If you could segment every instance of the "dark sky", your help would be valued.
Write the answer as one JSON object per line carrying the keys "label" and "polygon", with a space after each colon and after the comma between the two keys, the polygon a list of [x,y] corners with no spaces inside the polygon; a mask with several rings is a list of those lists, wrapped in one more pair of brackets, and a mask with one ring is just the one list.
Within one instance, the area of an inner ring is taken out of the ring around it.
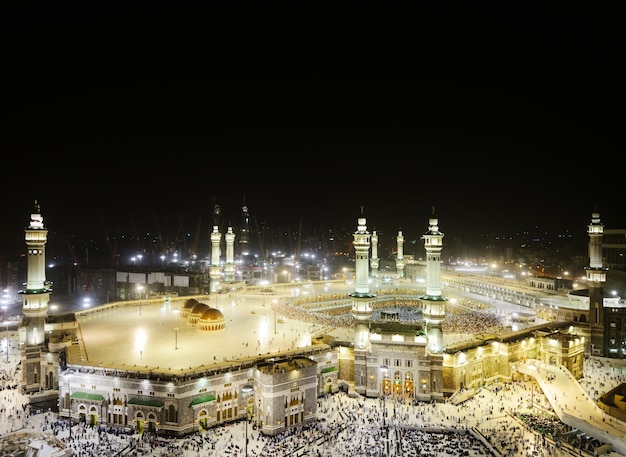
{"label": "dark sky", "polygon": [[624,53],[616,10],[593,4],[554,9],[541,3],[500,5],[386,1],[378,2],[293,2],[281,5],[270,2],[154,2],[14,4],[2,13],[4,39],[3,104],[3,247],[12,236],[22,241],[34,198],[40,200],[47,227],[66,232],[88,230],[98,233],[123,227],[183,224],[192,231],[199,219],[209,225],[214,202],[220,205],[225,218],[237,223],[244,196],[253,217],[280,227],[348,227],[352,232],[363,205],[369,228],[416,236],[426,231],[431,208],[435,206],[442,231],[447,234],[517,231],[539,226],[552,230],[584,231],[596,206],[607,227],[626,228],[624,197],[624,74],[619,67]]}

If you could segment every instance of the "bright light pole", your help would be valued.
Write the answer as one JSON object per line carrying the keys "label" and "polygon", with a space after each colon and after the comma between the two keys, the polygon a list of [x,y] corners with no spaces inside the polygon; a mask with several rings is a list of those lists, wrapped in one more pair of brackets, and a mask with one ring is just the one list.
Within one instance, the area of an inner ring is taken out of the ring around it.
{"label": "bright light pole", "polygon": [[385,376],[389,369],[387,365],[381,365],[380,369],[383,374],[383,379],[381,383],[382,396],[383,402],[383,427],[385,431],[386,441],[386,455],[389,455],[389,430],[385,419],[387,412],[385,402],[386,393],[384,388],[385,384]]}
{"label": "bright light pole", "polygon": [[139,295],[139,313],[141,316],[142,312],[142,289],[143,289],[141,285],[137,284],[136,289]]}
{"label": "bright light pole", "polygon": [[[248,395],[246,395],[246,403],[245,405],[246,411],[245,438],[245,457],[248,457],[248,424],[250,416],[249,414],[248,401]],[[246,394],[248,394],[253,391],[253,386],[249,384],[245,384],[242,388],[242,392]]]}
{"label": "bright light pole", "polygon": [[8,321],[5,321],[6,329],[6,362],[8,365],[9,361],[9,338]]}
{"label": "bright light pole", "polygon": [[175,347],[176,351],[178,349],[177,344],[177,338],[179,327],[176,327],[174,328],[175,332]]}
{"label": "bright light pole", "polygon": [[273,308],[274,326],[274,334],[277,334],[277,327],[276,310],[275,308],[277,301],[275,298],[273,301]]}
{"label": "bright light pole", "polygon": [[71,385],[71,380],[72,374],[65,372],[64,377],[67,383],[67,389],[69,401],[69,411],[68,415],[69,419],[69,438],[71,443],[72,433],[72,406]]}
{"label": "bright light pole", "polygon": [[8,330],[7,309],[8,305],[5,303],[8,303],[8,288],[3,290],[2,300],[3,320],[6,326],[6,359],[7,365],[9,362],[9,337]]}

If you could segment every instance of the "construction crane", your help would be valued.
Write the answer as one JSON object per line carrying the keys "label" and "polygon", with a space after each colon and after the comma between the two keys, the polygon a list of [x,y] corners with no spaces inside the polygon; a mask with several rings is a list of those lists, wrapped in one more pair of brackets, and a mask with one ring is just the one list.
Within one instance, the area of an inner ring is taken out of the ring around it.
{"label": "construction crane", "polygon": [[195,259],[196,257],[197,259],[198,251],[198,247],[200,238],[201,224],[202,219],[200,218],[199,218],[194,236],[193,243],[191,249],[191,257]]}
{"label": "construction crane", "polygon": [[267,261],[267,256],[264,247],[264,234],[260,231],[258,222],[255,216],[254,218],[253,216],[259,244],[259,251],[264,263],[268,262]]}
{"label": "construction crane", "polygon": [[76,285],[76,291],[80,293],[86,293],[91,291],[91,276],[85,275],[81,267],[81,264],[76,254],[75,249],[70,240],[67,240],[66,243],[69,251],[73,259],[74,265],[78,274],[78,279],[80,283]]}
{"label": "construction crane", "polygon": [[104,218],[101,212],[98,210],[98,215],[101,223],[104,234],[105,239],[106,239],[111,257],[112,263],[115,264],[116,260],[119,255],[117,247],[117,239],[115,240],[115,244],[113,245],[110,237],[107,231],[106,226],[104,222]]}
{"label": "construction crane", "polygon": [[302,233],[303,220],[301,216],[299,223],[298,235],[295,254],[295,260],[298,264],[300,260],[301,249]]}
{"label": "construction crane", "polygon": [[158,216],[155,210],[153,210],[153,215],[157,232],[157,236],[161,250],[162,251],[158,254],[163,256],[166,251],[166,248],[164,244],[161,228]]}

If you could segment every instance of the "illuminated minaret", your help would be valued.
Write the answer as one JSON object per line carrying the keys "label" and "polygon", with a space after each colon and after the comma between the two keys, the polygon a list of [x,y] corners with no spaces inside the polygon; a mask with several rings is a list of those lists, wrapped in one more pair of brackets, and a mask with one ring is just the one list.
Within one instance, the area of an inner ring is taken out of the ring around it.
{"label": "illuminated minaret", "polygon": [[401,230],[400,232],[399,230],[397,238],[397,249],[396,268],[396,272],[397,278],[404,278],[404,270],[405,264],[403,256],[403,251],[404,237]]}
{"label": "illuminated minaret", "polygon": [[591,223],[588,225],[589,245],[588,243],[589,262],[589,266],[585,267],[586,273],[586,278],[589,289],[589,321],[591,325],[591,335],[592,353],[598,351],[605,356],[605,332],[604,326],[603,295],[603,286],[606,281],[606,273],[609,269],[603,266],[602,247],[604,227],[601,222],[599,213],[597,211],[592,213]]}
{"label": "illuminated minaret", "polygon": [[27,247],[27,280],[25,289],[19,292],[22,296],[22,309],[23,317],[19,330],[19,339],[24,348],[22,352],[23,386],[27,391],[37,391],[45,380],[42,377],[40,351],[45,348],[45,326],[51,291],[51,283],[45,279],[45,248],[48,230],[44,226],[39,204],[35,200],[34,211],[31,215],[30,224],[25,230],[25,239]]}
{"label": "illuminated minaret", "polygon": [[426,294],[421,297],[423,304],[423,316],[427,326],[428,344],[428,350],[432,353],[440,353],[443,349],[443,335],[441,325],[445,318],[445,302],[448,299],[441,294],[441,278],[440,274],[441,260],[442,241],[444,234],[439,231],[438,220],[435,216],[435,212],[433,207],[428,230],[422,237],[425,243],[426,257]]}
{"label": "illuminated minaret", "polygon": [[210,236],[212,247],[211,264],[209,276],[211,281],[210,286],[210,291],[215,292],[219,291],[221,287],[220,280],[221,276],[220,259],[220,252],[221,254],[220,245],[222,236],[217,225],[213,225],[213,231]]}
{"label": "illuminated minaret", "polygon": [[226,262],[224,267],[225,277],[225,282],[233,282],[235,278],[235,274],[234,249],[234,245],[235,235],[232,226],[229,226],[225,235],[226,245]]}
{"label": "illuminated minaret", "polygon": [[377,253],[378,239],[377,232],[374,230],[371,237],[371,246],[372,256],[370,260],[371,274],[374,278],[378,276],[379,259]]}
{"label": "illuminated minaret", "polygon": [[369,326],[372,313],[372,305],[375,300],[375,294],[370,293],[368,283],[370,235],[367,230],[365,217],[359,217],[357,230],[354,234],[355,262],[356,278],[354,292],[350,294],[352,301],[352,314],[355,320],[354,345],[354,389],[361,394],[365,394],[367,382],[367,354],[369,347]]}

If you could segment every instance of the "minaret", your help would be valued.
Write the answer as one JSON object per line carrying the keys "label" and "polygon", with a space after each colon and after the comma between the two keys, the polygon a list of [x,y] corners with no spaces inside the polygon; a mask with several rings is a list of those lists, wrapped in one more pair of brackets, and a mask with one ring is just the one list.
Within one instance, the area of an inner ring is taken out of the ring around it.
{"label": "minaret", "polygon": [[598,212],[593,212],[591,222],[588,226],[589,243],[588,247],[589,259],[589,266],[585,267],[586,273],[586,278],[589,289],[589,320],[591,327],[591,334],[592,356],[594,352],[607,356],[604,343],[605,339],[603,300],[603,286],[606,281],[606,273],[609,269],[603,266],[602,251],[602,246],[604,227],[600,220],[600,216]]}
{"label": "minaret", "polygon": [[235,235],[232,226],[228,226],[227,232],[225,236],[226,244],[226,262],[224,267],[225,277],[225,282],[233,282],[235,278],[235,274],[234,249],[234,245]]}
{"label": "minaret", "polygon": [[210,273],[210,292],[217,292],[221,289],[220,279],[221,275],[220,260],[220,252],[221,254],[220,245],[222,236],[217,225],[213,225],[213,231],[210,236],[211,240],[212,248],[211,262]]}
{"label": "minaret", "polygon": [[377,251],[378,239],[377,232],[374,230],[371,237],[371,246],[372,256],[370,260],[371,274],[373,277],[377,277],[378,275],[379,259],[377,255]]}
{"label": "minaret", "polygon": [[369,326],[372,313],[372,306],[376,296],[369,291],[368,279],[369,263],[370,235],[367,230],[365,217],[359,217],[357,230],[354,234],[353,244],[355,249],[356,272],[355,291],[349,295],[352,299],[352,314],[355,320],[354,345],[354,388],[360,394],[365,394],[367,383],[367,353],[369,349]]}
{"label": "minaret", "polygon": [[432,353],[440,353],[443,349],[443,335],[441,325],[445,318],[445,303],[447,298],[441,295],[441,279],[440,274],[442,242],[444,234],[439,231],[438,220],[435,216],[435,212],[433,207],[428,230],[422,237],[425,243],[426,257],[426,294],[421,297],[423,304],[423,316],[427,326],[428,344],[428,350]]}
{"label": "minaret", "polygon": [[404,270],[405,264],[403,256],[403,251],[404,237],[401,230],[400,232],[399,230],[397,238],[397,247],[396,270],[396,275],[398,279],[404,278]]}
{"label": "minaret", "polygon": [[45,248],[48,230],[44,226],[39,204],[35,200],[34,211],[31,215],[30,225],[25,229],[25,239],[27,247],[27,280],[25,289],[19,292],[22,296],[22,309],[23,317],[19,330],[19,339],[24,348],[22,352],[23,384],[24,389],[28,392],[38,391],[45,381],[42,377],[40,353],[45,347],[45,326],[51,291],[51,283],[45,279]]}

